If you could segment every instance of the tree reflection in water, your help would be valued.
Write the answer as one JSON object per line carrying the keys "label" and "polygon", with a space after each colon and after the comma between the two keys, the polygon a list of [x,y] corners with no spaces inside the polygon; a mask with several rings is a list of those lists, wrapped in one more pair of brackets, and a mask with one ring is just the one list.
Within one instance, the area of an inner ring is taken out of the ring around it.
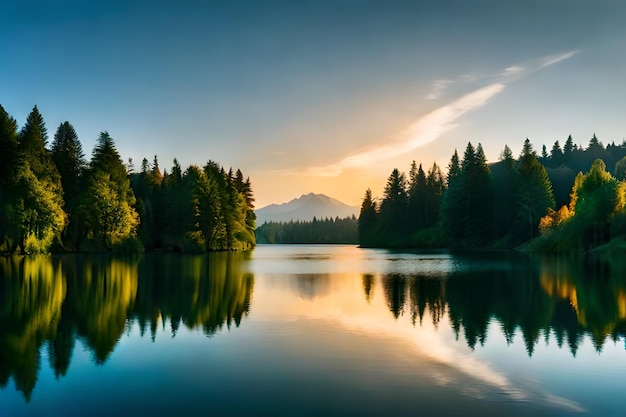
{"label": "tree reflection in water", "polygon": [[[542,336],[547,342],[553,333],[559,348],[566,342],[573,356],[587,334],[599,353],[608,337],[614,341],[626,338],[626,280],[624,264],[614,260],[561,258],[517,259],[504,267],[500,264],[494,267],[489,262],[477,263],[475,259],[458,257],[457,261],[461,264],[471,266],[435,277],[430,274],[424,276],[390,274],[381,276],[387,306],[395,319],[402,315],[407,297],[405,287],[409,286],[408,300],[413,324],[421,323],[427,309],[435,327],[447,311],[450,322],[458,337],[462,333],[468,346],[473,349],[477,344],[483,345],[487,341],[489,325],[492,320],[497,320],[508,343],[512,342],[516,331],[520,331],[530,357]],[[366,297],[372,284],[364,274],[363,280]]]}
{"label": "tree reflection in water", "polygon": [[104,363],[114,350],[123,333],[137,322],[143,335],[149,327],[153,339],[159,322],[169,320],[173,338],[181,323],[191,329],[198,328],[211,337],[225,326],[239,326],[243,317],[249,313],[254,282],[253,275],[241,271],[241,262],[246,255],[241,253],[215,253],[208,255],[188,256],[164,254],[146,256],[141,258],[121,258],[109,256],[28,257],[0,258],[0,387],[5,387],[12,376],[17,388],[28,401],[37,381],[42,346],[47,345],[51,367],[57,378],[65,375],[70,365],[76,338],[80,339],[89,350],[95,363]]}

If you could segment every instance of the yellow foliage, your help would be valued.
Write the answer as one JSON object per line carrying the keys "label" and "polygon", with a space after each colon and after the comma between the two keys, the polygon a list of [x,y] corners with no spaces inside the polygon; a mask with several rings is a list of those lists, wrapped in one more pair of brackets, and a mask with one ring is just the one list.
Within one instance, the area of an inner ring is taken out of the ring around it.
{"label": "yellow foliage", "polygon": [[552,229],[558,226],[569,219],[573,216],[574,212],[569,209],[567,205],[563,205],[557,212],[548,207],[548,212],[545,216],[540,219],[539,225],[539,229],[542,234],[546,233]]}

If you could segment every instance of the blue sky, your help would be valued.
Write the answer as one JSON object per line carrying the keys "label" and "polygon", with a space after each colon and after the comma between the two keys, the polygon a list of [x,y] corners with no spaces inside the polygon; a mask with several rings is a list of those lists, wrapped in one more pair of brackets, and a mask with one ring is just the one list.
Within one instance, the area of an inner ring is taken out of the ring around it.
{"label": "blue sky", "polygon": [[375,195],[381,195],[385,180],[394,167],[407,170],[412,159],[429,166],[435,161],[444,168],[455,148],[462,150],[468,141],[483,143],[488,159],[495,162],[506,143],[517,155],[526,136],[539,149],[571,134],[576,142],[585,146],[595,131],[600,141],[621,143],[626,135],[626,24],[626,2],[605,0],[381,1],[141,1],[3,1],[0,26],[3,58],[0,63],[0,104],[22,124],[35,103],[45,118],[51,139],[58,125],[66,120],[73,124],[88,156],[100,131],[109,131],[124,159],[131,157],[139,167],[142,158],[158,156],[161,168],[169,169],[175,156],[185,166],[213,160],[240,169],[251,178],[259,206],[283,202],[308,192],[322,192],[356,206],[369,186]]}

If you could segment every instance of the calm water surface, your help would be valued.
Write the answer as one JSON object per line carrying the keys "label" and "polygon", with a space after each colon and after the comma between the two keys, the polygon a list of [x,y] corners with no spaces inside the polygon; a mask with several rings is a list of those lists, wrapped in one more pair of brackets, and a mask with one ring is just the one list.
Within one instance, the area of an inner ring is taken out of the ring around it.
{"label": "calm water surface", "polygon": [[141,415],[316,416],[320,415],[457,416],[626,416],[626,268],[624,263],[533,257],[517,254],[417,254],[361,249],[350,246],[261,246],[249,254],[213,254],[209,256],[149,254],[136,258],[91,257],[87,256],[0,258],[0,415]]}

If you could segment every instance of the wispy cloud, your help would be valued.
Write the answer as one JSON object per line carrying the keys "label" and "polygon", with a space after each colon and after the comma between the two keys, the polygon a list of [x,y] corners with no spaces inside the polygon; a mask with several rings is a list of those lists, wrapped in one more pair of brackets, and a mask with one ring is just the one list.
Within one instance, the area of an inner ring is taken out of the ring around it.
{"label": "wispy cloud", "polygon": [[457,126],[456,122],[462,115],[482,107],[491,99],[503,91],[507,85],[540,70],[568,59],[580,51],[575,50],[564,53],[539,58],[510,66],[498,73],[483,77],[464,75],[457,80],[438,79],[434,81],[430,93],[425,97],[430,100],[435,100],[441,97],[451,84],[477,82],[482,79],[487,85],[476,89],[422,116],[409,126],[395,136],[396,140],[389,141],[349,155],[337,162],[327,165],[307,168],[303,174],[314,176],[336,176],[342,173],[345,169],[367,167],[376,162],[402,155],[437,139]]}
{"label": "wispy cloud", "polygon": [[306,174],[317,176],[335,176],[340,174],[344,169],[369,166],[378,161],[401,155],[436,139],[456,126],[455,121],[464,114],[474,109],[484,106],[488,100],[502,91],[505,86],[500,83],[495,83],[476,90],[461,97],[449,104],[441,107],[420,118],[400,134],[400,140],[347,156],[337,163],[321,167],[312,167],[306,170]]}
{"label": "wispy cloud", "polygon": [[543,63],[542,62],[541,68],[544,68],[555,64],[568,59],[572,57],[574,55],[580,51],[576,50],[573,50],[575,51],[570,51],[566,53],[546,57],[542,59]]}
{"label": "wispy cloud", "polygon": [[438,79],[433,82],[431,89],[429,93],[426,97],[427,100],[436,100],[440,98],[445,92],[448,86],[454,82],[453,80],[442,79]]}

